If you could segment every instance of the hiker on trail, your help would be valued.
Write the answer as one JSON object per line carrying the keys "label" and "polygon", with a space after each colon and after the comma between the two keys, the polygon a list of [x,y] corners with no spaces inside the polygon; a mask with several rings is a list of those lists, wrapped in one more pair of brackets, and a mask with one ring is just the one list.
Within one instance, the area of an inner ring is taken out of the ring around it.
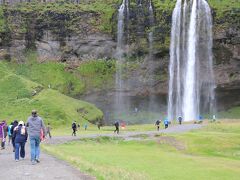
{"label": "hiker on trail", "polygon": [[5,145],[7,133],[7,124],[5,120],[4,119],[1,123],[0,121],[0,136],[1,150],[5,149]]}
{"label": "hiker on trail", "polygon": [[216,120],[216,115],[213,115],[213,122],[217,121]]}
{"label": "hiker on trail", "polygon": [[98,129],[100,130],[101,126],[101,123],[99,121],[97,124]]}
{"label": "hiker on trail", "polygon": [[117,121],[115,121],[114,125],[116,129],[115,128],[114,133],[116,133],[116,131],[118,135],[119,133],[119,122]]}
{"label": "hiker on trail", "polygon": [[88,125],[87,124],[88,123],[84,124],[84,128],[86,132]]}
{"label": "hiker on trail", "polygon": [[43,133],[43,137],[45,137],[46,132],[44,123],[41,117],[39,117],[36,110],[32,110],[32,115],[28,118],[27,123],[29,137],[30,141],[31,153],[31,159],[32,165],[33,165],[40,162],[40,140],[41,130]]}
{"label": "hiker on trail", "polygon": [[159,131],[161,120],[157,120],[155,123],[155,126],[157,126],[157,131]]}
{"label": "hiker on trail", "polygon": [[52,129],[50,125],[50,123],[48,123],[46,129],[46,136],[49,135],[50,140],[52,136],[51,135],[51,129]]}
{"label": "hiker on trail", "polygon": [[166,130],[168,128],[169,122],[167,118],[164,119],[164,124]]}
{"label": "hiker on trail", "polygon": [[182,123],[182,119],[184,119],[180,116],[179,115],[178,119],[180,126]]}
{"label": "hiker on trail", "polygon": [[75,120],[72,124],[72,128],[73,132],[72,131],[72,136],[76,136],[77,126],[76,122]]}
{"label": "hiker on trail", "polygon": [[20,121],[17,127],[14,128],[13,137],[15,137],[15,161],[18,162],[19,160],[19,153],[20,151],[20,155],[21,159],[24,159],[25,157],[25,144],[27,140],[28,135],[27,131],[26,126],[25,126],[23,121]]}
{"label": "hiker on trail", "polygon": [[13,125],[13,121],[8,127],[7,132],[8,130],[7,134],[8,132],[8,146],[10,144],[12,140],[12,136],[11,129]]}
{"label": "hiker on trail", "polygon": [[[13,127],[12,125],[10,132],[11,130],[11,134],[13,134],[14,128],[18,126],[18,121],[16,120],[14,120],[13,125]],[[12,139],[13,152],[15,152],[15,139],[13,136]]]}

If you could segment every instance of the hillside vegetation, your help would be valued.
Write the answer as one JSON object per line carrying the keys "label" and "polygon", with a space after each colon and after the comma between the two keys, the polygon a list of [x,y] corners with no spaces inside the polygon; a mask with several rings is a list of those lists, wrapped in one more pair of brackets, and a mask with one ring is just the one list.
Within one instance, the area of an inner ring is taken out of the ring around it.
{"label": "hillside vegetation", "polygon": [[70,123],[74,120],[82,123],[88,121],[92,122],[101,121],[103,117],[102,112],[93,105],[89,103],[83,101],[77,100],[62,94],[55,90],[45,87],[41,84],[32,81],[23,76],[18,75],[11,71],[8,63],[0,62],[0,82],[1,86],[0,91],[0,98],[1,108],[0,115],[1,119],[5,119],[9,122],[15,120],[13,119],[23,120],[25,121],[30,114],[32,109],[37,109],[40,115],[44,118],[46,122],[50,122],[54,125],[62,125]]}

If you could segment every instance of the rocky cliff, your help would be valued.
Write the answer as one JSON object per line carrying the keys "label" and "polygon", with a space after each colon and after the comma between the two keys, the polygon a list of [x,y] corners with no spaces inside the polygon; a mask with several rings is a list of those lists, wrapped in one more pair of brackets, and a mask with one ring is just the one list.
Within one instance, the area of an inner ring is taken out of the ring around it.
{"label": "rocky cliff", "polygon": [[[33,2],[29,3],[18,3],[10,5],[2,5],[0,12],[0,58],[23,63],[25,59],[25,53],[30,49],[36,51],[38,55],[39,62],[53,60],[67,63],[74,68],[79,66],[82,60],[105,59],[115,59],[117,20],[117,10],[121,2],[117,0],[86,0],[75,3],[68,1],[60,1],[44,3]],[[128,81],[128,85],[125,91],[125,95],[141,102],[146,100],[139,100],[138,97],[142,97],[148,99],[150,95],[160,98],[161,104],[166,104],[168,72],[169,49],[171,21],[171,15],[176,1],[164,0],[166,1],[153,0],[154,20],[154,24],[150,23],[149,4],[148,0],[130,1],[130,11],[129,18],[125,26],[125,44],[127,44],[127,50],[125,55],[128,63],[125,69],[125,76]],[[231,3],[226,1],[220,2],[216,0],[209,0],[212,10],[214,22],[213,28],[214,32],[214,69],[217,87],[216,92],[218,99],[219,109],[228,108],[235,105],[240,105],[240,8],[237,0],[232,0]],[[109,99],[114,93],[114,88],[110,87],[107,92],[99,90],[92,90],[87,91],[87,99],[94,102],[97,99],[96,92],[103,95],[99,103],[111,104]],[[150,54],[149,41],[149,32],[153,33],[152,51]]]}

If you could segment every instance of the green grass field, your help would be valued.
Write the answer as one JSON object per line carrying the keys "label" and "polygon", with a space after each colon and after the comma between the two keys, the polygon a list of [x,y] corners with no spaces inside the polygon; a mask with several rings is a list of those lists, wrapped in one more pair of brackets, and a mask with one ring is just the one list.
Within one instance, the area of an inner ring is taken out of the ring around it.
{"label": "green grass field", "polygon": [[[240,121],[227,122],[223,121],[219,123],[210,123],[202,129],[189,132],[182,134],[170,134],[166,135],[162,134],[154,139],[144,139],[141,141],[125,141],[121,139],[105,137],[94,139],[85,139],[75,142],[58,145],[44,145],[45,150],[61,159],[68,161],[82,171],[97,177],[97,179],[185,179],[200,179],[198,180],[207,179],[211,180],[214,179],[218,180],[225,179],[239,179],[240,173]],[[147,129],[150,127],[146,127],[142,129]]]}

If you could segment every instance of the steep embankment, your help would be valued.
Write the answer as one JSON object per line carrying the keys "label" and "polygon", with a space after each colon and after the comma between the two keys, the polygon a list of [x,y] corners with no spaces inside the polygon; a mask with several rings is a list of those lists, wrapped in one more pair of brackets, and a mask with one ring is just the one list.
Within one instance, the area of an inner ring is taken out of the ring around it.
{"label": "steep embankment", "polygon": [[89,103],[71,98],[62,94],[55,90],[49,88],[45,88],[43,85],[34,82],[30,80],[25,77],[17,75],[10,70],[9,64],[5,63],[0,63],[0,82],[1,86],[0,91],[0,97],[1,109],[0,113],[1,119],[5,119],[9,122],[15,120],[13,119],[23,120],[25,121],[29,115],[32,109],[37,109],[40,115],[44,118],[46,122],[50,122],[54,125],[63,125],[69,123],[73,120],[76,120],[81,123],[87,121],[94,122],[102,120],[103,116],[102,112],[93,105]]}

